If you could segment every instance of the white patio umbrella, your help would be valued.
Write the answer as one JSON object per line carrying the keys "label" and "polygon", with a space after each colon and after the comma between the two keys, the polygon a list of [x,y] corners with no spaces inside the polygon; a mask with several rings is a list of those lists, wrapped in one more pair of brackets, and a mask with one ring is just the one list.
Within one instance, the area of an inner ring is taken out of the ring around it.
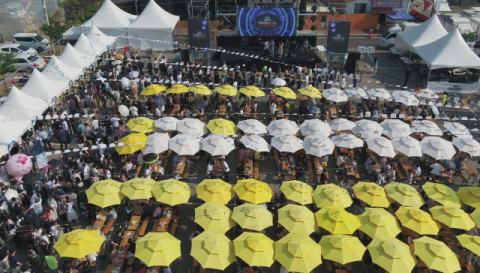
{"label": "white patio umbrella", "polygon": [[454,138],[452,142],[453,145],[457,147],[460,151],[467,153],[472,157],[479,156],[480,154],[480,146],[479,142],[473,139],[467,138]]}
{"label": "white patio umbrella", "polygon": [[267,129],[266,125],[265,125],[259,121],[254,119],[249,119],[241,121],[240,121],[237,126],[240,129],[244,132],[250,134],[260,135],[263,134],[267,134]]}
{"label": "white patio umbrella", "polygon": [[381,100],[387,100],[391,98],[393,98],[392,97],[388,91],[382,88],[379,88],[375,89],[371,89],[366,92],[372,97],[377,97]]}
{"label": "white patio umbrella", "polygon": [[333,136],[332,138],[332,142],[336,145],[334,146],[341,147],[351,149],[357,148],[363,146],[364,142],[363,140],[352,135],[346,134],[340,134],[342,135]]}
{"label": "white patio umbrella", "polygon": [[271,148],[271,147],[266,141],[263,137],[256,135],[251,135],[249,136],[242,136],[240,140],[245,146],[247,148],[254,150],[258,152],[269,152]]}
{"label": "white patio umbrella", "polygon": [[207,130],[206,126],[203,122],[198,119],[188,118],[186,118],[182,120],[177,122],[177,130],[184,134],[189,134],[200,137],[206,134]]}
{"label": "white patio umbrella", "polygon": [[164,131],[176,131],[177,129],[177,125],[178,119],[177,119],[173,117],[163,117],[165,118],[156,119],[154,123],[155,127]]}
{"label": "white patio umbrella", "polygon": [[146,145],[142,148],[142,152],[143,154],[152,153],[158,154],[163,152],[169,149],[169,142],[170,138],[168,134],[166,133],[155,133],[153,134],[148,136],[148,138],[146,142]]}
{"label": "white patio umbrella", "polygon": [[207,137],[201,141],[201,149],[207,152],[213,156],[228,155],[231,151],[235,149],[234,141],[233,139],[222,134],[212,134]]}
{"label": "white patio umbrella", "polygon": [[355,121],[356,127],[352,129],[352,132],[357,136],[364,139],[369,138],[380,137],[383,131],[383,127],[378,124],[377,122],[369,120],[360,120],[356,122]]}
{"label": "white patio umbrella", "polygon": [[415,94],[418,98],[434,99],[438,99],[439,97],[439,95],[428,89],[421,89],[420,92]]}
{"label": "white patio umbrella", "polygon": [[392,97],[396,100],[395,101],[403,104],[407,106],[417,106],[419,105],[419,101],[415,96],[414,94],[408,91],[395,91],[392,93]]}
{"label": "white patio umbrella", "polygon": [[305,138],[303,143],[303,147],[306,153],[314,156],[321,157],[326,155],[330,155],[332,154],[335,147],[335,146],[331,139],[327,137],[320,135],[310,135]]}
{"label": "white patio umbrella", "polygon": [[286,85],[286,81],[283,79],[279,78],[275,78],[271,80],[271,84],[273,84],[275,86],[284,86]]}
{"label": "white patio umbrella", "polygon": [[410,125],[398,119],[387,119],[380,123],[381,127],[382,126],[383,130],[382,134],[386,136],[391,139],[393,138],[400,137],[409,136],[411,133]]}
{"label": "white patio umbrella", "polygon": [[294,136],[290,135],[288,135],[283,136],[276,136],[272,138],[271,145],[278,150],[278,151],[283,152],[293,153],[301,149],[303,149],[303,141],[300,139]]}
{"label": "white patio umbrella", "polygon": [[332,134],[333,133],[328,123],[325,122],[318,119],[311,119],[309,120],[305,120],[299,127],[303,135],[307,135],[320,134],[324,136],[328,136]]}
{"label": "white patio umbrella", "polygon": [[424,153],[428,155],[437,160],[450,160],[454,156],[456,152],[454,147],[452,143],[444,139],[437,137],[425,137],[420,143],[422,147]]}
{"label": "white patio umbrella", "polygon": [[188,134],[179,134],[169,140],[169,148],[176,153],[180,155],[193,155],[197,153],[200,149],[201,145],[201,138]]}
{"label": "white patio umbrella", "polygon": [[118,108],[119,113],[124,117],[127,117],[129,115],[129,111],[128,107],[124,105],[120,105]]}
{"label": "white patio umbrella", "polygon": [[464,125],[459,123],[449,122],[445,122],[443,126],[445,127],[445,132],[449,132],[453,135],[458,136],[470,135],[469,129]]}
{"label": "white patio umbrella", "polygon": [[275,136],[282,135],[293,135],[297,133],[299,129],[299,128],[295,122],[285,119],[279,119],[281,120],[277,120],[270,122],[271,123],[267,126],[268,132],[272,135],[277,135]]}
{"label": "white patio umbrella", "polygon": [[372,138],[366,139],[366,143],[367,143],[369,149],[376,153],[378,155],[382,157],[392,158],[395,157],[396,153],[394,149],[394,147],[390,140],[387,139],[383,137],[379,137],[377,138]]}
{"label": "white patio umbrella", "polygon": [[441,136],[443,133],[441,129],[434,123],[430,121],[426,120],[415,120],[412,124],[416,131],[419,132],[425,133],[425,134],[433,136]]}
{"label": "white patio umbrella", "polygon": [[19,198],[18,191],[13,189],[9,189],[5,192],[5,196],[8,201],[9,201],[13,198],[19,199],[17,198]]}
{"label": "white patio umbrella", "polygon": [[347,97],[358,98],[364,98],[364,97],[368,98],[368,96],[366,92],[361,88],[360,88],[356,87],[358,88],[347,89],[343,91],[347,94]]}
{"label": "white patio umbrella", "polygon": [[355,123],[349,120],[342,118],[337,118],[339,119],[335,119],[329,123],[330,127],[331,130],[336,131],[348,131],[353,129],[356,125]]}
{"label": "white patio umbrella", "polygon": [[407,156],[408,157],[422,157],[423,155],[423,151],[419,141],[413,137],[407,136],[403,137],[393,138],[392,141],[391,141],[395,149],[396,153],[401,153]]}
{"label": "white patio umbrella", "polygon": [[332,89],[325,89],[322,93],[322,94],[327,101],[332,101],[337,103],[341,102],[345,102],[349,99],[348,98],[345,92],[344,92],[340,89],[334,88],[330,88]]}

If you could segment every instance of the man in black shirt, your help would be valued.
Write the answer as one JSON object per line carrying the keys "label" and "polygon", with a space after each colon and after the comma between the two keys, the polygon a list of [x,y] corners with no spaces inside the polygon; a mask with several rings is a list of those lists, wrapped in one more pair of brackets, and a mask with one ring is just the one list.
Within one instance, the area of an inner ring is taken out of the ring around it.
{"label": "man in black shirt", "polygon": [[112,240],[112,244],[116,246],[120,246],[119,245],[121,242],[123,238],[121,231],[120,233],[119,231]]}
{"label": "man in black shirt", "polygon": [[141,215],[142,220],[147,217],[151,216],[153,214],[153,210],[151,206],[147,203],[142,203],[143,210],[142,217]]}

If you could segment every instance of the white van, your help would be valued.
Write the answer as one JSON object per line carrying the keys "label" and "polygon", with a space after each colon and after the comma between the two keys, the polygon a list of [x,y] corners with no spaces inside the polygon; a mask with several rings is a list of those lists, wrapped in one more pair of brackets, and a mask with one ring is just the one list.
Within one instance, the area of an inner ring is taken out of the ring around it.
{"label": "white van", "polygon": [[49,46],[50,45],[48,40],[37,34],[33,33],[18,33],[13,36],[13,43],[24,45],[35,49],[40,53],[46,50]]}
{"label": "white van", "polygon": [[402,22],[401,24],[393,26],[393,27],[389,29],[381,35],[381,37],[379,41],[379,46],[389,48],[394,46],[395,45],[396,37],[398,33],[406,31],[420,25],[419,23],[407,22]]}

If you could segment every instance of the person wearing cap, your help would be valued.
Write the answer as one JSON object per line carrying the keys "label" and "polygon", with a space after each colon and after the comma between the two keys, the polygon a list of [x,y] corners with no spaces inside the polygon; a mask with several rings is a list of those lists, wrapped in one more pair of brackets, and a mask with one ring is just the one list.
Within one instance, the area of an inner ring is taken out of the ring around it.
{"label": "person wearing cap", "polygon": [[42,225],[41,221],[40,216],[43,212],[42,200],[40,197],[36,197],[30,207],[25,213],[26,213],[32,209],[33,209],[35,214],[37,226],[41,226]]}
{"label": "person wearing cap", "polygon": [[392,168],[391,165],[387,165],[386,169],[387,169],[386,173],[386,177],[387,183],[393,182],[395,181],[396,173],[395,169]]}

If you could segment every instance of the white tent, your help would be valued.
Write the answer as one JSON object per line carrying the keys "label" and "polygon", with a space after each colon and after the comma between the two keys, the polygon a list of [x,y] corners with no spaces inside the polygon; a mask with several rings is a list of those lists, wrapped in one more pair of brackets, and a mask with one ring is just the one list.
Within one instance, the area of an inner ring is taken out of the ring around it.
{"label": "white tent", "polygon": [[58,59],[62,60],[64,62],[69,64],[69,65],[84,69],[89,67],[94,61],[95,57],[94,55],[87,55],[80,52],[68,43],[67,44],[62,54]]}
{"label": "white tent", "polygon": [[[129,45],[145,49],[168,50],[172,50],[174,45],[173,32],[175,26],[179,20],[179,16],[173,15],[167,12],[158,5],[154,0],[150,0],[149,2],[143,11],[134,22],[127,27],[128,36],[133,38],[129,38]],[[143,40],[138,40],[139,37]]]}
{"label": "white tent", "polygon": [[63,81],[72,82],[77,79],[79,75],[83,72],[82,68],[75,67],[68,65],[54,56],[51,57],[49,62],[42,72],[46,76],[52,79],[59,81]]}
{"label": "white tent", "polygon": [[99,55],[107,51],[108,47],[112,45],[115,42],[116,38],[114,37],[109,36],[105,34],[101,31],[94,25],[93,25],[86,36],[91,42],[97,54]]}
{"label": "white tent", "polygon": [[63,93],[69,86],[67,82],[63,81],[59,81],[53,80],[49,78],[40,72],[36,69],[34,69],[31,74],[29,79],[20,91],[24,92],[24,93],[33,97],[44,99],[49,101]]}
{"label": "white tent", "polygon": [[[23,120],[21,121],[1,121],[0,124],[1,128],[8,128],[8,130],[0,130],[0,145],[6,145],[8,148],[8,145],[12,144],[13,141],[17,142],[28,128],[33,124],[29,121]],[[8,153],[9,148],[5,151],[2,146],[2,149],[0,149],[0,156],[2,156]]]}
{"label": "white tent", "polygon": [[431,16],[431,18],[420,25],[407,31],[398,33],[395,43],[395,48],[401,50],[406,50],[411,51],[413,47],[425,45],[432,42],[446,35],[447,32],[438,19],[437,15]]}
{"label": "white tent", "polygon": [[480,58],[472,51],[463,38],[456,27],[452,32],[437,40],[426,45],[414,47],[412,50],[422,58],[430,69],[434,69],[450,67],[454,68],[458,67],[475,68],[480,68]]}
{"label": "white tent", "polygon": [[[0,107],[0,115],[11,118],[30,119],[42,113],[48,106],[47,102],[43,99],[33,97],[24,93],[14,86],[12,86],[8,95],[6,99]],[[9,130],[11,128],[5,127],[1,127],[5,130]]]}
{"label": "white tent", "polygon": [[97,53],[96,48],[100,47],[100,45],[95,45],[82,33],[79,37],[79,38],[75,44],[74,48],[78,50],[78,51],[87,55],[99,56],[100,54],[100,52],[98,52]]}
{"label": "white tent", "polygon": [[[126,35],[126,28],[138,17],[135,15],[129,14],[118,7],[109,0],[105,0],[100,8],[92,18],[87,21],[81,26],[84,31],[89,30],[94,23],[104,34],[114,36]],[[127,38],[119,38],[117,41],[117,46],[121,47],[127,44]]]}

